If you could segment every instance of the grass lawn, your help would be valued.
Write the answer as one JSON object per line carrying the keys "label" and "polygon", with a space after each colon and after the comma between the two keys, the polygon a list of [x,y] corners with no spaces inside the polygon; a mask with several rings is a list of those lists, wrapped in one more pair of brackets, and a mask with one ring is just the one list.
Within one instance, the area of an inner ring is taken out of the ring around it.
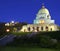
{"label": "grass lawn", "polygon": [[12,34],[17,35],[25,35],[33,33],[31,32],[12,32]]}
{"label": "grass lawn", "polygon": [[4,47],[0,49],[0,51],[60,51],[56,49],[51,49],[45,48],[33,47]]}

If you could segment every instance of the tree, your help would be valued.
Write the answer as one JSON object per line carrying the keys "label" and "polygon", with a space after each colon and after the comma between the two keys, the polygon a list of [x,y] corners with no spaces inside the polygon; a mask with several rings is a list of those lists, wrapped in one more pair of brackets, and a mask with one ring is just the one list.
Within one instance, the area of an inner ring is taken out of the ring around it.
{"label": "tree", "polygon": [[56,48],[57,44],[57,40],[55,39],[50,38],[52,37],[46,36],[41,36],[40,41],[40,42],[41,47],[47,47],[52,48]]}

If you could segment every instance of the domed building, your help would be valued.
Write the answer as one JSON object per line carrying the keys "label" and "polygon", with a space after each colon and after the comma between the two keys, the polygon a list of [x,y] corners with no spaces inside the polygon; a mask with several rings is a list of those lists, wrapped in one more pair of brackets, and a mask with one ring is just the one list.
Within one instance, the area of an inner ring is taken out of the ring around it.
{"label": "domed building", "polygon": [[20,31],[21,32],[33,32],[46,31],[58,31],[59,30],[57,25],[54,23],[56,21],[52,20],[51,21],[51,17],[48,9],[44,7],[46,6],[42,5],[42,7],[38,12],[36,16],[36,18],[33,22],[33,24],[24,25]]}

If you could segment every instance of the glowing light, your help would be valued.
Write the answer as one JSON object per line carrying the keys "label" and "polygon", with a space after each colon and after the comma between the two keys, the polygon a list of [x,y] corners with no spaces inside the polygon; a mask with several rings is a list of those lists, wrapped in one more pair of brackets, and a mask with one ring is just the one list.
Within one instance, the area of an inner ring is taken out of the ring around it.
{"label": "glowing light", "polygon": [[5,30],[8,32],[11,30],[9,29]]}
{"label": "glowing light", "polygon": [[44,23],[44,20],[41,20],[40,23]]}
{"label": "glowing light", "polygon": [[11,21],[11,23],[14,23],[14,21]]}

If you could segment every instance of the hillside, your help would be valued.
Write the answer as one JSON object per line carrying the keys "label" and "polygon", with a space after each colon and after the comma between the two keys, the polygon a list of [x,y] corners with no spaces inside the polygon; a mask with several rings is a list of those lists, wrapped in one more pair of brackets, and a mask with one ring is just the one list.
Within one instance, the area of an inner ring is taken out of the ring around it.
{"label": "hillside", "polygon": [[13,42],[8,43],[7,46],[28,46],[29,47],[34,46],[43,47],[48,48],[46,47],[51,48],[60,48],[60,31],[55,31],[57,32],[40,32],[36,33],[34,32],[30,34],[20,35],[17,36],[17,33],[16,36],[13,41]]}

